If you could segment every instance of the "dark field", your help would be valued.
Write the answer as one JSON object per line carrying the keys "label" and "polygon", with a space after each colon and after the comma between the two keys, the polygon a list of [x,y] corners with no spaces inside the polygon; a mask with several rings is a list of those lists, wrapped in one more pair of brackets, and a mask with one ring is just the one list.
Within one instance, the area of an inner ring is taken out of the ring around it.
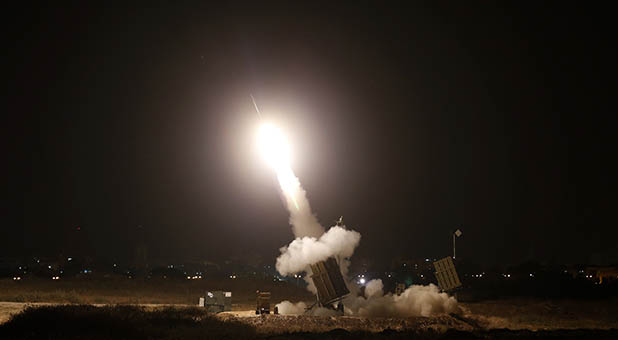
{"label": "dark field", "polygon": [[285,299],[297,300],[313,300],[312,295],[303,288],[286,282],[275,282],[271,280],[251,279],[211,279],[189,280],[176,279],[164,280],[154,280],[115,278],[64,279],[56,281],[45,279],[30,278],[19,281],[15,281],[8,279],[0,280],[0,301],[15,302],[39,302],[89,304],[173,304],[196,305],[200,296],[204,296],[205,291],[220,290],[233,292],[232,301],[238,310],[244,310],[249,305],[255,304],[256,290],[272,292],[272,300],[278,302]]}
{"label": "dark field", "polygon": [[[29,308],[15,316],[8,322],[0,326],[0,338],[5,339],[305,339],[494,339],[579,339],[583,338],[604,339],[615,339],[618,335],[618,330],[563,330],[541,331],[495,329],[491,330],[477,329],[466,330],[452,329],[442,331],[430,327],[426,328],[398,330],[388,329],[378,332],[347,330],[339,328],[324,332],[291,332],[283,328],[276,332],[261,332],[257,327],[232,319],[222,319],[208,314],[197,308],[166,308],[148,311],[137,306],[111,306],[97,307],[86,305],[66,305]],[[310,322],[333,323],[333,318],[325,317]],[[277,316],[255,317],[265,323],[269,319],[277,319]]]}
{"label": "dark field", "polygon": [[[545,338],[574,338],[618,339],[618,302],[615,298],[589,299],[510,298],[461,303],[458,314],[402,318],[325,317],[285,315],[257,317],[252,311],[255,305],[255,291],[259,289],[272,292],[272,304],[283,300],[310,301],[314,298],[302,288],[290,283],[256,279],[198,280],[140,280],[95,278],[53,281],[32,279],[17,282],[6,280],[0,281],[0,339],[212,339],[257,338],[261,339],[308,338],[322,339],[375,338],[395,339],[406,338],[430,339]],[[195,306],[206,290],[219,290],[232,291],[233,311],[211,316]]]}

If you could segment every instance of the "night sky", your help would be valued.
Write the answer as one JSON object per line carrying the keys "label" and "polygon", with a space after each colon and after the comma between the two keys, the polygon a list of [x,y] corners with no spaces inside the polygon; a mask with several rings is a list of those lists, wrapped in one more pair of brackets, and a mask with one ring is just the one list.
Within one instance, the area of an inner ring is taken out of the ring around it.
{"label": "night sky", "polygon": [[529,260],[579,263],[618,258],[616,135],[616,24],[609,8],[581,6],[582,2],[557,2],[552,6],[459,2],[418,4],[412,7],[362,2],[333,5],[329,2],[298,4],[261,1],[217,6],[200,2],[181,6],[157,1],[147,7],[51,5],[27,8],[5,8],[5,95],[3,121],[5,212],[0,231],[0,257],[47,256],[69,252],[76,238],[98,258],[130,258],[138,224],[143,227],[152,260],[201,258],[218,261],[240,254],[256,254],[272,262],[279,249],[293,238],[274,173],[255,151],[255,135],[259,122],[248,94],[253,93],[266,119],[282,127],[293,146],[293,166],[321,223],[328,225],[343,214],[347,225],[363,234],[356,256],[388,263],[394,257],[418,258],[447,256],[451,251],[451,232],[458,227],[465,232],[458,242],[458,257],[484,264],[523,262]]}

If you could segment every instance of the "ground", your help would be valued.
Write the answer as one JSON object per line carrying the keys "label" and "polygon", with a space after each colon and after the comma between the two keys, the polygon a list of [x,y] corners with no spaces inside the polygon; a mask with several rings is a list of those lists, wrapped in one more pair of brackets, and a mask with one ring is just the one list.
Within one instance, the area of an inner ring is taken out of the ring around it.
{"label": "ground", "polygon": [[185,281],[157,283],[144,281],[140,282],[106,281],[93,282],[67,281],[61,284],[33,281],[26,283],[0,282],[0,298],[13,301],[0,302],[0,324],[5,323],[29,306],[49,308],[64,304],[88,304],[105,308],[119,304],[129,304],[141,306],[144,312],[165,310],[192,311],[199,297],[207,288],[231,290],[233,294],[233,311],[216,315],[216,319],[224,324],[246,325],[258,335],[270,335],[303,332],[325,334],[339,329],[348,332],[368,332],[372,334],[383,332],[435,332],[441,334],[455,331],[472,333],[509,330],[543,332],[561,332],[565,330],[605,330],[601,338],[609,334],[613,337],[618,329],[618,299],[577,300],[567,299],[527,299],[519,298],[461,303],[459,313],[426,317],[390,318],[370,318],[343,316],[339,317],[325,317],[285,315],[256,316],[254,312],[255,289],[271,290],[274,303],[284,299],[309,301],[312,297],[302,289],[292,284],[255,280],[212,281],[189,282]]}

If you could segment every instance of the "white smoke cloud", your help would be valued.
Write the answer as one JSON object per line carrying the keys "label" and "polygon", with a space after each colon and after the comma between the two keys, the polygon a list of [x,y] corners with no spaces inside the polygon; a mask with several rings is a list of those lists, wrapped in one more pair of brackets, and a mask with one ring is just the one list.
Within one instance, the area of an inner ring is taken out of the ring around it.
{"label": "white smoke cloud", "polygon": [[318,238],[323,234],[325,230],[318,221],[316,216],[312,213],[310,205],[307,198],[304,189],[299,185],[294,192],[294,196],[298,205],[298,210],[293,201],[284,191],[284,195],[290,215],[289,222],[292,227],[293,234],[296,238],[301,237],[311,237]]}
{"label": "white smoke cloud", "polygon": [[[395,295],[391,293],[384,294],[382,281],[378,279],[369,281],[365,287],[365,296],[358,296],[354,293],[343,299],[344,315],[371,317],[398,317],[429,316],[439,314],[452,313],[458,311],[458,306],[455,298],[439,291],[438,287],[432,284],[426,286],[416,285],[410,286],[400,295]],[[295,315],[307,314],[321,316],[333,316],[338,315],[337,311],[322,307],[314,308],[308,311],[306,303],[302,302],[294,303],[286,301],[277,304],[280,313]]]}
{"label": "white smoke cloud", "polygon": [[365,296],[351,296],[344,299],[345,315],[393,317],[428,316],[437,314],[450,313],[457,311],[458,307],[457,302],[454,297],[448,296],[445,292],[440,292],[438,287],[432,284],[426,286],[418,285],[413,285],[409,287],[400,295],[396,295],[389,293],[384,296],[382,281],[378,279],[369,281],[365,289]]}
{"label": "white smoke cloud", "polygon": [[336,257],[341,259],[340,261],[345,267],[346,273],[349,262],[342,260],[352,256],[355,249],[359,244],[361,235],[357,232],[352,230],[348,230],[342,227],[334,226],[317,239],[314,237],[305,237],[297,238],[288,245],[280,249],[281,253],[276,262],[276,269],[280,274],[285,276],[301,272],[306,271],[309,265],[325,260],[330,257]]}
{"label": "white smoke cloud", "polygon": [[307,310],[307,304],[303,302],[293,303],[286,300],[276,305],[280,314],[285,315],[300,315],[305,314],[317,316],[334,316],[338,315],[338,312],[332,309],[321,307],[315,307],[310,310]]}
{"label": "white smoke cloud", "polygon": [[276,304],[279,313],[285,315],[299,315],[303,314],[306,310],[307,306],[306,303],[302,302],[294,303],[291,302],[286,300],[286,301],[281,302],[278,304]]}
{"label": "white smoke cloud", "polygon": [[292,227],[293,234],[296,238],[301,237],[319,237],[324,233],[324,229],[318,221],[315,215],[312,213],[310,205],[306,195],[306,191],[302,187],[297,177],[289,166],[277,168],[277,175],[283,197],[290,215],[289,223]]}
{"label": "white smoke cloud", "polygon": [[[308,290],[317,295],[316,287],[311,279],[310,265],[333,257],[337,258],[343,277],[347,277],[351,257],[359,243],[361,236],[358,232],[337,226],[331,227],[326,233],[312,212],[306,193],[302,188],[299,181],[287,163],[283,162],[276,169],[281,191],[290,215],[289,219],[295,239],[287,246],[280,248],[281,254],[276,261],[276,268],[279,273],[285,276],[306,271],[305,280],[308,284]],[[455,312],[457,308],[457,301],[431,284],[427,286],[410,286],[400,295],[384,294],[382,281],[378,279],[367,283],[364,296],[359,295],[358,289],[348,281],[348,288],[352,291],[343,301],[345,315],[372,316],[428,316],[434,314]],[[305,314],[307,306],[304,302],[294,303],[286,300],[276,305],[281,314]],[[313,315],[332,316],[338,313],[334,310],[322,307],[313,307],[309,313]]]}
{"label": "white smoke cloud", "polygon": [[[379,279],[368,281],[362,296],[356,286],[347,280],[347,284],[351,291],[350,295],[343,299],[345,315],[393,317],[428,316],[435,314],[450,313],[457,311],[457,301],[445,293],[439,291],[438,287],[432,284],[427,286],[415,285],[408,287],[401,295],[383,294],[383,282]],[[281,254],[277,259],[276,268],[281,275],[288,275],[303,272],[308,272],[304,279],[308,284],[307,289],[313,293],[318,294],[310,277],[311,273],[309,265],[325,260],[330,257],[338,257],[344,278],[346,278],[349,261],[360,241],[361,236],[358,232],[337,226],[333,226],[319,238],[309,237],[297,238],[287,246],[281,248]],[[277,305],[281,314],[302,314],[307,313],[312,315],[329,316],[338,315],[335,310],[322,307],[315,307],[306,313],[307,305],[303,302],[295,303],[284,301]]]}
{"label": "white smoke cloud", "polygon": [[378,280],[373,280],[369,281],[365,287],[365,296],[368,298],[377,297],[381,297],[383,294],[383,284],[381,280],[377,279]]}

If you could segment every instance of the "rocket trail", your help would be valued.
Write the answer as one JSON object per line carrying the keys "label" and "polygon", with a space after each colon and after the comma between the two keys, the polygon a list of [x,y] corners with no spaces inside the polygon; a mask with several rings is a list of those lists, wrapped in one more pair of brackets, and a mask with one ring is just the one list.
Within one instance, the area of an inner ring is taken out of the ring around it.
{"label": "rocket trail", "polygon": [[259,119],[262,120],[262,117],[258,107],[254,98],[252,94],[250,94],[250,96],[252,100],[254,106],[258,115]]}
{"label": "rocket trail", "polygon": [[[281,188],[286,197],[290,199],[298,212],[300,208],[296,196],[300,189],[300,185],[289,164],[287,142],[280,130],[270,124],[263,123],[260,128],[260,136],[263,152],[275,170]],[[252,94],[250,94],[253,103],[259,118],[262,122],[262,117],[260,111]]]}

